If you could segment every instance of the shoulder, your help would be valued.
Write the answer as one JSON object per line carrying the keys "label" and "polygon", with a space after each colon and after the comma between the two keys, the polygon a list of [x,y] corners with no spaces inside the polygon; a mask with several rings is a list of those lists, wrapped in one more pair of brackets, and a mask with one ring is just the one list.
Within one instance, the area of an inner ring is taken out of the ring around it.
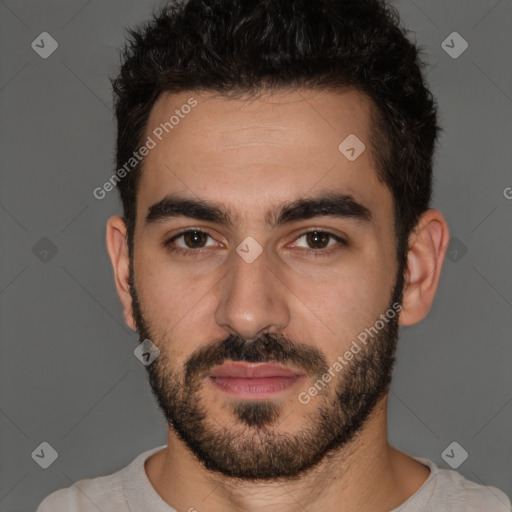
{"label": "shoulder", "polygon": [[130,492],[141,493],[150,485],[145,475],[144,462],[149,456],[163,448],[162,446],[145,451],[138,455],[126,466],[118,471],[108,475],[79,480],[70,487],[57,490],[47,496],[39,505],[37,512],[96,512],[100,511],[105,512],[129,512],[128,500],[125,494],[128,484]]}
{"label": "shoulder", "polygon": [[439,469],[439,492],[445,495],[456,504],[464,505],[460,508],[466,512],[479,512],[486,510],[497,512],[511,512],[512,508],[511,503],[507,495],[496,487],[483,485],[477,483],[466,478],[455,470]]}
{"label": "shoulder", "polygon": [[434,487],[430,502],[432,505],[432,510],[446,510],[452,512],[481,512],[485,510],[496,512],[512,512],[512,506],[510,500],[505,493],[495,487],[479,484],[466,478],[456,470],[438,468],[433,462],[427,459],[420,459],[424,464],[429,466],[435,478],[428,478],[434,482]]}
{"label": "shoulder", "polygon": [[46,497],[39,506],[36,512],[98,512],[99,509],[103,512],[120,512],[125,510],[119,507],[125,502],[123,485],[120,476],[121,471],[110,475],[87,479],[83,479],[78,481],[70,487],[57,490]]}

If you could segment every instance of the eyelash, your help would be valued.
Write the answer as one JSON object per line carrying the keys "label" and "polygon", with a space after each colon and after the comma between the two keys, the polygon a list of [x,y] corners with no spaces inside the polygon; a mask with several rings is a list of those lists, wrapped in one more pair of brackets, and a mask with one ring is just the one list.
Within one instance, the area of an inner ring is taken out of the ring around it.
{"label": "eyelash", "polygon": [[[189,233],[195,232],[208,235],[210,238],[214,238],[206,231],[192,228],[192,229],[189,228],[180,232],[164,242],[164,247],[171,253],[185,256],[198,257],[204,252],[200,249],[187,249],[171,247],[171,243],[177,239]],[[312,229],[301,233],[297,236],[296,240],[310,233],[326,234],[337,242],[342,246],[346,247],[348,244],[346,240],[330,232],[319,229]],[[315,257],[319,257],[328,256],[340,249],[342,249],[339,247],[324,249],[303,249]]]}

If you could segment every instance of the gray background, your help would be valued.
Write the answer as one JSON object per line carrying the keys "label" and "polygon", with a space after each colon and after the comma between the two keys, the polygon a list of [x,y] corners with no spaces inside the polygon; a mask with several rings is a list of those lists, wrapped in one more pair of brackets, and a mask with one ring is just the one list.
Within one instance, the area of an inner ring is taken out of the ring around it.
{"label": "gray background", "polygon": [[[133,354],[137,338],[124,324],[104,243],[105,219],[120,210],[115,190],[100,202],[91,193],[114,171],[114,127],[109,79],[118,69],[117,50],[124,41],[124,28],[148,19],[154,0],[47,0],[5,0],[0,3],[1,70],[0,83],[2,185],[0,191],[0,223],[2,246],[0,257],[1,356],[0,361],[0,511],[9,512],[33,511],[44,496],[81,478],[110,473],[129,463],[141,451],[165,443],[165,424],[146,383],[145,370]],[[444,130],[437,155],[434,206],[444,212],[451,229],[452,242],[434,305],[428,319],[416,326],[402,329],[389,413],[391,443],[411,454],[430,458],[443,467],[449,467],[440,455],[453,440],[459,442],[470,456],[457,470],[470,479],[498,487],[512,496],[512,373],[509,366],[512,353],[512,203],[503,192],[512,185],[512,1],[404,0],[396,2],[404,22],[428,55],[430,86],[440,105],[440,120]],[[57,40],[59,47],[48,59],[42,59],[30,45],[45,30]],[[58,459],[44,471],[30,455],[45,440],[58,452]],[[470,44],[457,60],[449,56],[440,45],[455,30]]]}

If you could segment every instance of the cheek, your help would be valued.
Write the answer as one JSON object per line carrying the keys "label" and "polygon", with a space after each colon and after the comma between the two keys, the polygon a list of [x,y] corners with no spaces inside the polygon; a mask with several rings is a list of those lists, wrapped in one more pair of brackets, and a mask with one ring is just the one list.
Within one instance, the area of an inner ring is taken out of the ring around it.
{"label": "cheek", "polygon": [[366,328],[373,325],[380,316],[388,308],[394,281],[394,270],[385,259],[365,254],[353,260],[351,264],[333,271],[329,278],[308,287],[300,286],[297,292],[298,297],[307,297],[303,302],[314,315],[308,314],[312,320],[314,336],[318,341],[319,346],[329,359],[334,359],[348,348],[353,340]]}
{"label": "cheek", "polygon": [[149,249],[139,251],[136,257],[135,273],[137,289],[141,300],[145,303],[151,304],[151,313],[169,316],[183,316],[184,312],[191,308],[198,295],[205,292],[208,288],[208,277],[194,274],[188,266],[175,263],[161,249],[153,250]]}
{"label": "cheek", "polygon": [[207,313],[206,309],[211,302],[207,300],[216,281],[207,277],[201,278],[186,271],[184,267],[179,265],[171,265],[166,258],[154,253],[140,251],[136,256],[135,273],[135,280],[143,314],[149,326],[152,333],[160,344],[165,343],[165,350],[174,363],[179,364],[196,348],[200,345],[201,329],[197,329],[197,325],[206,325],[204,318]]}
{"label": "cheek", "polygon": [[349,311],[352,326],[351,339],[356,339],[358,335],[368,328],[372,327],[379,318],[383,314],[391,307],[391,300],[394,282],[395,282],[395,271],[392,264],[386,264],[386,260],[378,258],[370,264],[369,263],[365,276],[353,290],[353,301],[349,303]]}

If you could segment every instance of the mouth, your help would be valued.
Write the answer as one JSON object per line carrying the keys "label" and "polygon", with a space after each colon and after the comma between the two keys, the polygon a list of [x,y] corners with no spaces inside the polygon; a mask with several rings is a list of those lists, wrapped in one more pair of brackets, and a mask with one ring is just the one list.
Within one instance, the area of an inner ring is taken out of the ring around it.
{"label": "mouth", "polygon": [[303,373],[281,365],[265,363],[242,363],[230,362],[216,367],[212,371],[209,376],[210,381],[216,389],[238,398],[254,400],[268,398],[290,389],[294,385],[305,377]]}

